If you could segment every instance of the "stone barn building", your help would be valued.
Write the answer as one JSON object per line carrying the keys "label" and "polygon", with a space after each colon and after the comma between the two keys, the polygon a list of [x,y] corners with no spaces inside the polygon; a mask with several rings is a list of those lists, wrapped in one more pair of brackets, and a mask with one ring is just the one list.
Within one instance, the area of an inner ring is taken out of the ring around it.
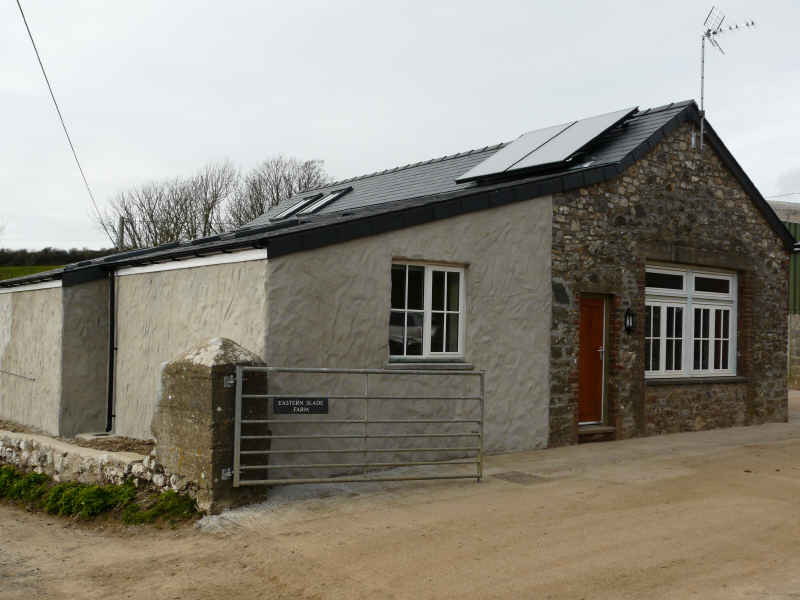
{"label": "stone barn building", "polygon": [[633,108],[529,132],[514,141],[346,180],[290,198],[238,232],[123,253],[0,284],[0,417],[64,436],[105,429],[136,438],[152,438],[151,422],[157,408],[161,365],[213,337],[231,338],[272,365],[316,367],[473,369],[486,371],[486,446],[491,453],[573,444],[588,439],[613,439],[787,420],[787,286],[792,237],[709,124],[701,150],[698,106],[691,100],[645,110]]}
{"label": "stone barn building", "polygon": [[[800,255],[794,254],[791,259],[790,266],[788,303],[789,311],[788,376],[788,384],[791,389],[800,389]],[[796,240],[800,235],[800,202],[782,201],[771,201],[770,205]]]}

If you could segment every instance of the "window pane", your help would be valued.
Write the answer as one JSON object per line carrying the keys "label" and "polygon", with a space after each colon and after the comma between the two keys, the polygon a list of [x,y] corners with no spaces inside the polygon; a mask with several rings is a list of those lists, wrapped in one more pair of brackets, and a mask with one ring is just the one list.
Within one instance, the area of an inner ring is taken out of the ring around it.
{"label": "window pane", "polygon": [[423,354],[423,332],[424,314],[420,312],[407,312],[406,343],[406,355],[411,356],[418,356]]}
{"label": "window pane", "polygon": [[721,363],[721,369],[728,369],[729,341],[722,341],[722,349],[721,356],[722,354]]}
{"label": "window pane", "polygon": [[709,340],[701,340],[701,370],[708,370],[709,358]]}
{"label": "window pane", "polygon": [[697,276],[694,281],[695,290],[699,292],[709,292],[727,294],[730,292],[730,281],[731,280]]}
{"label": "window pane", "polygon": [[722,329],[722,312],[724,311],[718,310],[714,310],[715,333],[715,337],[717,338],[721,337]]}
{"label": "window pane", "polygon": [[445,272],[441,271],[433,271],[432,276],[432,310],[444,310]]}
{"label": "window pane", "polygon": [[693,369],[698,370],[700,369],[700,342],[696,340],[694,341],[693,364]]}
{"label": "window pane", "polygon": [[459,314],[446,314],[446,329],[445,352],[458,352],[459,326]]}
{"label": "window pane", "polygon": [[675,311],[675,326],[674,337],[682,339],[683,335],[683,329],[682,318],[683,308],[678,307],[674,309]]}
{"label": "window pane", "polygon": [[447,297],[446,302],[447,306],[447,310],[454,311],[459,311],[459,305],[460,279],[460,273],[456,272],[447,272]]}
{"label": "window pane", "polygon": [[667,312],[666,319],[666,333],[665,331],[667,337],[674,337],[674,307],[667,307],[666,312]]}
{"label": "window pane", "polygon": [[444,348],[444,313],[433,313],[431,316],[431,352],[442,352]]}
{"label": "window pane", "polygon": [[405,308],[405,273],[406,269],[405,265],[393,265],[391,271],[391,308],[401,309]]}
{"label": "window pane", "polygon": [[694,330],[693,336],[696,338],[701,337],[700,333],[701,331],[701,309],[694,309]]}
{"label": "window pane", "polygon": [[[660,359],[660,344],[658,340],[653,340],[652,347],[653,352],[652,353],[653,357],[652,360],[653,370],[658,370],[661,364]],[[656,316],[658,313],[658,311],[655,311]]]}
{"label": "window pane", "polygon": [[666,354],[665,358],[666,362],[665,370],[674,370],[673,357],[674,359],[674,344],[673,340],[669,339],[666,342]]}
{"label": "window pane", "polygon": [[729,320],[730,312],[726,310],[723,313],[723,326],[722,337],[729,340]]}
{"label": "window pane", "polygon": [[403,312],[392,311],[390,314],[389,343],[390,355],[397,356],[403,356],[404,333],[405,329],[404,325],[405,313]]}
{"label": "window pane", "polygon": [[702,338],[709,338],[709,309],[702,309]]}
{"label": "window pane", "polygon": [[668,274],[662,273],[646,272],[646,287],[683,290],[683,275],[677,274]]}
{"label": "window pane", "polygon": [[424,286],[424,267],[408,266],[408,309],[423,310]]}
{"label": "window pane", "polygon": [[645,319],[645,335],[648,337],[652,335],[652,314],[653,308],[647,304],[646,308]]}
{"label": "window pane", "polygon": [[675,370],[683,370],[682,361],[682,342],[678,341],[675,345],[675,359],[674,363],[675,367]]}
{"label": "window pane", "polygon": [[660,325],[661,317],[661,311],[660,307],[654,307],[652,315],[652,337],[661,337],[661,323]]}
{"label": "window pane", "polygon": [[651,340],[646,338],[645,343],[645,371],[649,371],[652,370],[651,361]]}
{"label": "window pane", "polygon": [[714,360],[713,364],[715,369],[720,369],[721,347],[721,343],[718,339],[714,343]]}

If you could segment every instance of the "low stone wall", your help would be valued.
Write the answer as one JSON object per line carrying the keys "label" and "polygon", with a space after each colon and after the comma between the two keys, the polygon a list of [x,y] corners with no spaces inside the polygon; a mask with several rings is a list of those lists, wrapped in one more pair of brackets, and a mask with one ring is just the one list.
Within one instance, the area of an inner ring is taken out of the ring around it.
{"label": "low stone wall", "polygon": [[748,417],[748,383],[739,383],[705,383],[685,385],[647,385],[645,409],[646,435],[653,435],[748,425],[759,421]]}
{"label": "low stone wall", "polygon": [[47,474],[57,481],[71,481],[102,484],[109,483],[120,484],[131,480],[137,487],[144,486],[163,491],[170,489],[194,495],[194,484],[179,475],[169,473],[157,461],[155,457],[126,452],[109,452],[77,446],[42,435],[19,433],[0,430],[0,464],[10,464],[22,470]]}

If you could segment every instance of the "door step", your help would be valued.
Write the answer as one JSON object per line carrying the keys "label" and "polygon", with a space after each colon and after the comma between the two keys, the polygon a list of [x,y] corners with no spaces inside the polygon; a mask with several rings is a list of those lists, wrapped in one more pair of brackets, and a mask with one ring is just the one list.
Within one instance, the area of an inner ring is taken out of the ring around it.
{"label": "door step", "polygon": [[578,443],[584,443],[610,441],[614,441],[616,438],[616,428],[612,426],[602,425],[579,425],[578,432]]}

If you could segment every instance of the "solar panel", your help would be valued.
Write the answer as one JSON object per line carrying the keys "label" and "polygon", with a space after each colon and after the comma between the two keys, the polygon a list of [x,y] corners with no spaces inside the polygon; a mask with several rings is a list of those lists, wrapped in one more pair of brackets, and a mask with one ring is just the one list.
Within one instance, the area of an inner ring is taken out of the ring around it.
{"label": "solar panel", "polygon": [[573,120],[572,122],[531,131],[524,134],[489,157],[459,177],[456,181],[458,182],[491,175],[503,172],[511,166],[521,160],[575,123]]}
{"label": "solar panel", "polygon": [[601,134],[634,112],[637,108],[634,107],[543,129],[528,132],[458,178],[458,182],[534,168],[557,164],[565,161]]}

